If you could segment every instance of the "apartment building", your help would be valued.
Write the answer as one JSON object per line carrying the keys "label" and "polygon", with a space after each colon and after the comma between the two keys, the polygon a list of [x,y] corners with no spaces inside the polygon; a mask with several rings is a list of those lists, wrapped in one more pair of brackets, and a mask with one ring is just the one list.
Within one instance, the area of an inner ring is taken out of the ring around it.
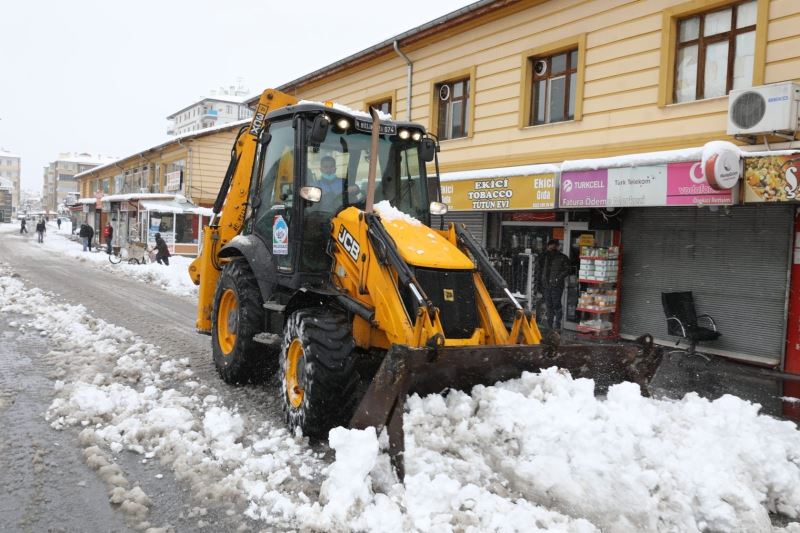
{"label": "apartment building", "polygon": [[58,158],[43,169],[43,180],[42,201],[44,209],[54,213],[58,212],[59,206],[68,205],[78,199],[78,183],[75,176],[92,168],[115,161],[117,158],[86,153],[74,153],[68,152],[59,154]]}
{"label": "apartment building", "polygon": [[20,180],[21,176],[21,157],[0,147],[0,179],[5,179],[9,181],[11,185],[11,210],[10,217],[16,217],[20,201],[21,184]]}
{"label": "apartment building", "polygon": [[172,123],[167,132],[170,135],[179,135],[198,131],[204,129],[227,124],[252,117],[252,111],[246,103],[249,92],[242,87],[231,86],[212,91],[210,95],[199,100],[167,117]]}

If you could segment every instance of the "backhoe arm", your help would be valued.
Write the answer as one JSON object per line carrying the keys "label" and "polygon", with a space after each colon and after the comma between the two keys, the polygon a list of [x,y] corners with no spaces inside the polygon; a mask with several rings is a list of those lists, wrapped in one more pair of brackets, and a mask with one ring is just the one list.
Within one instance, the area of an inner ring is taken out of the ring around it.
{"label": "backhoe arm", "polygon": [[196,328],[199,333],[211,333],[211,318],[214,294],[219,276],[220,266],[218,260],[218,255],[220,248],[241,232],[244,224],[251,182],[253,165],[258,143],[258,139],[265,127],[267,114],[276,109],[297,103],[297,98],[273,89],[267,89],[260,96],[253,119],[248,127],[240,132],[231,151],[231,160],[213,208],[214,214],[209,225],[204,228],[201,251],[189,268],[189,274],[195,284],[199,286]]}

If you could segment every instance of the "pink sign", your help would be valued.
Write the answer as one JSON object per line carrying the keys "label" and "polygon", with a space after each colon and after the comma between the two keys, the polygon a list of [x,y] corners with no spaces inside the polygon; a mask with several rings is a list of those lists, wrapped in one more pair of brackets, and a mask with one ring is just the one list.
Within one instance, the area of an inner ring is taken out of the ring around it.
{"label": "pink sign", "polygon": [[682,163],[671,163],[667,165],[667,200],[666,205],[708,205],[733,204],[732,190],[719,191],[711,188],[708,184],[703,174],[700,162],[684,162]]}
{"label": "pink sign", "polygon": [[559,203],[560,207],[602,207],[606,206],[608,191],[608,172],[606,168],[601,170],[573,171],[563,172],[561,176],[560,197]]}

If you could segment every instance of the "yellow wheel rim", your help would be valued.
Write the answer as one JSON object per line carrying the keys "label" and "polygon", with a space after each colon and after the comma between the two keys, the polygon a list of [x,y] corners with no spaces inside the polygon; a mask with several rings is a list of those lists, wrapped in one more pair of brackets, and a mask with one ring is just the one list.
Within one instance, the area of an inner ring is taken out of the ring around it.
{"label": "yellow wheel rim", "polygon": [[304,390],[300,384],[299,375],[299,370],[304,353],[301,341],[296,338],[291,343],[287,351],[286,358],[287,358],[285,379],[287,396],[290,404],[293,408],[299,408],[303,401],[304,395]]}
{"label": "yellow wheel rim", "polygon": [[228,355],[233,351],[236,341],[237,334],[238,310],[238,302],[235,292],[231,289],[226,289],[223,293],[218,307],[217,326],[217,334],[219,345],[224,354]]}

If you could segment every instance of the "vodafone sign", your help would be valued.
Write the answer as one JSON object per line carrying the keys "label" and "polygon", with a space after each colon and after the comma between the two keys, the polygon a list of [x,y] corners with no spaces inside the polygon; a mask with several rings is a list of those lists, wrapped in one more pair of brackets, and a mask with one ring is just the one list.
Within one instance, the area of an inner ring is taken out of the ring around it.
{"label": "vodafone sign", "polygon": [[738,182],[741,175],[741,170],[740,151],[738,147],[731,143],[723,141],[714,141],[707,143],[704,147],[702,160],[701,164],[706,181],[711,188],[720,191],[732,189]]}

